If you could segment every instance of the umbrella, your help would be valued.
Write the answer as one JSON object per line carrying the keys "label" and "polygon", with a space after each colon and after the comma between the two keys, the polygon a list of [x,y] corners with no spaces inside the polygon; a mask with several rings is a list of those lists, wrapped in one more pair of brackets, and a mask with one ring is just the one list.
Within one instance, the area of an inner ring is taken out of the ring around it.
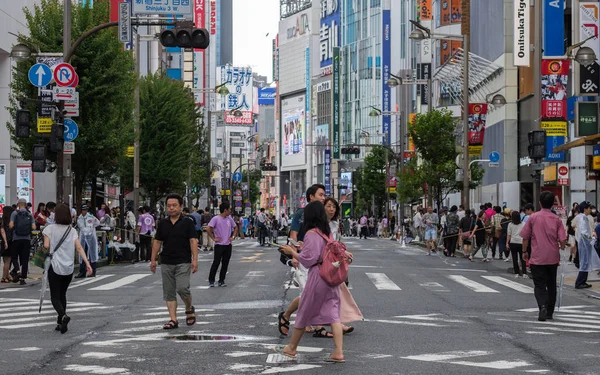
{"label": "umbrella", "polygon": [[556,310],[559,311],[562,303],[562,295],[565,275],[564,274],[564,260],[562,259],[562,255],[561,253],[560,270],[560,275],[559,288],[557,302],[557,306]]}
{"label": "umbrella", "polygon": [[40,313],[42,308],[44,297],[47,287],[48,282],[48,278],[47,276],[50,265],[50,257],[47,257],[44,267],[44,272],[42,276],[42,284],[40,292],[39,311]]}

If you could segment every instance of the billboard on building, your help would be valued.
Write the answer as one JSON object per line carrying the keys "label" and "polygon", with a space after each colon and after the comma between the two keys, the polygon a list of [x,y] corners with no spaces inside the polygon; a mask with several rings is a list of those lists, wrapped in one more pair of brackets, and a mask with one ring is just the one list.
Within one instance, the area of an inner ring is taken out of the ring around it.
{"label": "billboard on building", "polygon": [[281,105],[281,128],[282,162],[282,166],[292,166],[305,165],[306,160],[305,155],[305,134],[306,130],[305,123],[305,102],[306,98],[305,94],[300,94],[283,99]]}
{"label": "billboard on building", "polygon": [[[579,41],[583,41],[591,37],[593,37],[585,42],[583,46],[591,48],[595,52],[596,56],[600,56],[600,45],[598,41],[598,36],[600,27],[599,18],[599,2],[583,2],[579,4],[580,29],[579,32]],[[585,66],[581,65],[579,71],[580,85],[576,89],[577,95],[594,96],[600,94],[599,84],[600,76],[600,67],[597,62]]]}
{"label": "billboard on building", "polygon": [[333,48],[341,46],[339,43],[341,39],[340,16],[341,1],[335,0],[321,0],[320,15],[320,30],[319,32],[320,38],[319,57],[321,73],[323,76],[332,74],[333,54]]}
{"label": "billboard on building", "polygon": [[281,20],[280,19],[279,25],[278,46],[280,47],[285,44],[294,41],[303,36],[311,34],[312,9],[308,9]]}
{"label": "billboard on building", "polygon": [[469,106],[469,116],[468,120],[469,126],[469,131],[468,135],[469,145],[484,145],[484,139],[487,117],[488,105],[484,103],[470,103]]}
{"label": "billboard on building", "polygon": [[513,30],[514,35],[513,42],[513,64],[516,66],[530,66],[530,60],[530,4],[529,0],[515,0],[513,7],[513,15],[514,19]]}
{"label": "billboard on building", "polygon": [[563,56],[565,52],[565,34],[563,24],[564,26],[564,10],[565,4],[564,0],[542,0],[543,2],[543,46],[543,56],[554,57]]}
{"label": "billboard on building", "polygon": [[441,26],[448,25],[450,24],[452,19],[451,4],[451,0],[439,0],[438,2],[440,9],[440,24]]}
{"label": "billboard on building", "polygon": [[333,73],[333,105],[332,109],[333,115],[333,159],[340,159],[340,88],[341,81],[340,74],[340,48],[335,46],[334,50]]}
{"label": "billboard on building", "polygon": [[[383,112],[387,112],[391,111],[391,90],[389,86],[386,82],[390,79],[391,65],[391,13],[389,9],[388,10],[384,9],[382,12],[382,23],[383,25],[382,36],[382,102]],[[382,115],[382,132],[385,138],[384,141],[388,146],[391,144],[391,119],[389,115]]]}
{"label": "billboard on building", "polygon": [[[552,162],[560,162],[565,160],[565,152],[554,153],[552,149],[565,143],[567,114],[567,93],[568,77],[570,60],[562,60],[542,59],[541,76],[541,116],[543,120],[555,120],[553,121],[542,121],[542,129],[544,129],[544,123],[562,124],[560,127],[546,124],[547,136],[546,156],[545,161]],[[554,129],[559,129],[559,132]]]}
{"label": "billboard on building", "polygon": [[276,88],[267,87],[265,88],[259,88],[258,91],[258,105],[275,105],[276,92]]}
{"label": "billboard on building", "polygon": [[[194,74],[193,89],[202,89],[206,87],[205,82],[205,70],[206,66],[205,61],[205,51],[202,49],[194,49]],[[205,28],[205,0],[194,0],[194,22],[196,27],[201,28]],[[194,92],[196,104],[201,106],[205,106],[205,98],[206,94],[203,92]]]}
{"label": "billboard on building", "polygon": [[[224,96],[217,94],[217,111],[224,111],[225,124],[235,124],[252,125],[253,85],[252,68],[236,67],[228,65],[217,67],[217,86],[225,83],[225,87],[229,90],[229,94]],[[236,117],[231,111],[238,110],[242,112],[242,117]]]}
{"label": "billboard on building", "polygon": [[462,17],[462,0],[451,0],[451,23],[454,24],[461,23]]}
{"label": "billboard on building", "polygon": [[312,147],[316,156],[317,163],[320,164],[324,162],[324,155],[325,151],[331,148],[329,141],[329,124],[321,124],[314,127],[312,143]]}
{"label": "billboard on building", "polygon": [[432,19],[432,0],[418,0],[417,4],[418,8],[419,16],[420,21],[431,21]]}

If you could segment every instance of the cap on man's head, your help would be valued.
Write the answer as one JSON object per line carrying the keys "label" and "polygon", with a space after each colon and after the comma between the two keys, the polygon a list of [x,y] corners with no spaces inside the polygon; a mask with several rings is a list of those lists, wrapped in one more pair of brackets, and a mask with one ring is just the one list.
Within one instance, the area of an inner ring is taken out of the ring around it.
{"label": "cap on man's head", "polygon": [[582,212],[586,209],[592,207],[592,204],[588,201],[584,201],[579,204],[579,211]]}
{"label": "cap on man's head", "polygon": [[88,210],[89,208],[87,204],[84,204],[81,206],[81,210]]}

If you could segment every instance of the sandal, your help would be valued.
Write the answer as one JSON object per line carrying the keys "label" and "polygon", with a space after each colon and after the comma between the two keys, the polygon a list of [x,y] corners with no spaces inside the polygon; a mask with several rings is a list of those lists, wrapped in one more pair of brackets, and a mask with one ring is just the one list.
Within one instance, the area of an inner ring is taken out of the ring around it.
{"label": "sandal", "polygon": [[[191,310],[189,311],[185,311],[186,317],[186,324],[189,326],[193,325],[196,323],[195,308],[194,306],[191,306]],[[193,317],[189,317],[186,315],[192,315],[193,313]]]}
{"label": "sandal", "polygon": [[354,327],[353,326],[349,326],[345,329],[343,329],[343,335],[345,335],[353,332],[354,331]]}
{"label": "sandal", "polygon": [[298,355],[294,355],[287,353],[284,351],[285,347],[284,345],[277,345],[274,347],[274,351],[279,354],[281,354],[287,357],[292,359],[296,359]]}
{"label": "sandal", "polygon": [[325,363],[326,362],[331,363],[345,363],[345,359],[337,359],[333,358],[329,355],[324,358]]}
{"label": "sandal", "polygon": [[178,322],[174,320],[171,320],[163,326],[164,331],[165,330],[169,330],[178,328]]}
{"label": "sandal", "polygon": [[313,337],[324,338],[333,338],[333,334],[332,333],[327,331],[324,327],[314,331],[313,336]]}
{"label": "sandal", "polygon": [[[289,328],[290,322],[284,316],[284,312],[280,312],[280,313],[278,317],[278,329],[280,333],[284,336],[288,336],[289,332]],[[281,329],[284,328],[288,331],[285,332]],[[283,324],[282,322],[283,320]]]}
{"label": "sandal", "polygon": [[2,278],[0,281],[0,283],[7,283],[10,281],[6,278]]}

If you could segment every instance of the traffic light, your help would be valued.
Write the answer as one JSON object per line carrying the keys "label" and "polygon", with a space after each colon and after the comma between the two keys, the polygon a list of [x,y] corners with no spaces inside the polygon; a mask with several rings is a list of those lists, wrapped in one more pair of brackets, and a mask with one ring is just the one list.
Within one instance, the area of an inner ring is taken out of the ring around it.
{"label": "traffic light", "polygon": [[15,125],[16,123],[15,130],[15,134],[17,138],[28,138],[30,135],[30,122],[31,118],[29,110],[17,110],[16,114]]}
{"label": "traffic light", "polygon": [[546,157],[546,132],[543,130],[535,130],[528,133],[528,140],[529,144],[528,149],[529,157],[537,163]]}
{"label": "traffic light", "polygon": [[212,197],[216,197],[217,195],[217,190],[215,185],[211,185],[210,188],[210,196]]}
{"label": "traffic light", "polygon": [[32,171],[42,173],[46,172],[46,146],[42,144],[34,144],[32,151]]}
{"label": "traffic light", "polygon": [[59,123],[52,124],[52,129],[50,139],[50,151],[55,152],[62,152],[64,148],[64,125]]}
{"label": "traffic light", "polygon": [[272,164],[265,164],[261,165],[261,170],[264,171],[278,171],[277,166],[276,166]]}
{"label": "traffic light", "polygon": [[183,48],[206,49],[209,45],[209,32],[203,28],[195,28],[193,22],[188,21],[176,23],[175,28],[166,29],[161,32],[160,39],[161,44],[165,47],[178,47]]}
{"label": "traffic light", "polygon": [[360,148],[357,146],[353,146],[349,147],[345,147],[341,149],[341,154],[348,155],[360,155]]}

